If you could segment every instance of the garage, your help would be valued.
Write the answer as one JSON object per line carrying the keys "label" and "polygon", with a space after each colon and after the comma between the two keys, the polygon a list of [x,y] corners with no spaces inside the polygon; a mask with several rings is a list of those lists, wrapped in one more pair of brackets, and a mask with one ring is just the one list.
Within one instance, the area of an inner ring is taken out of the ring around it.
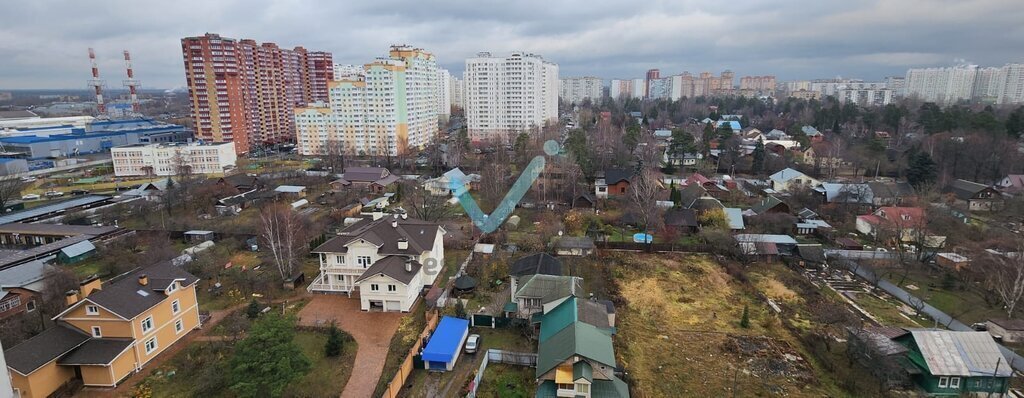
{"label": "garage", "polygon": [[380,300],[369,300],[369,306],[368,310],[371,311],[383,311],[384,307],[384,302]]}
{"label": "garage", "polygon": [[393,311],[397,312],[401,311],[401,301],[395,301],[389,300],[385,302],[385,311]]}

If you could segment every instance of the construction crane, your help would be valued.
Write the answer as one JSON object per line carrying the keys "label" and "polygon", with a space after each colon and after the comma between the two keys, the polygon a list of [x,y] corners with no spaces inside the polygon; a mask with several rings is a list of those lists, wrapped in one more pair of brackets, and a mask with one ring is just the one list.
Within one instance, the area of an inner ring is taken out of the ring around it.
{"label": "construction crane", "polygon": [[106,114],[105,105],[102,92],[105,82],[99,78],[99,73],[95,53],[93,48],[89,48],[88,51],[91,65],[92,79],[88,80],[88,85],[94,88],[95,92],[98,112],[101,116]]}
{"label": "construction crane", "polygon": [[127,79],[123,81],[123,85],[128,88],[129,92],[132,111],[134,115],[139,115],[141,110],[137,95],[137,89],[140,84],[138,80],[134,78],[133,70],[129,51],[124,49],[123,54],[127,72]]}

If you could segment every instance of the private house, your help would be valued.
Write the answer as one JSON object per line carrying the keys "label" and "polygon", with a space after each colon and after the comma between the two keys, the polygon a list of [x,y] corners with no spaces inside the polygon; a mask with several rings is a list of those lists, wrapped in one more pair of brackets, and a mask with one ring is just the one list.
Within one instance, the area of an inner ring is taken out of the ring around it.
{"label": "private house", "polygon": [[795,230],[797,235],[812,235],[820,232],[824,233],[828,231],[832,230],[832,226],[823,220],[817,219],[800,219],[795,224]]}
{"label": "private house", "polygon": [[737,231],[745,229],[745,225],[743,217],[743,210],[739,208],[723,208],[730,230]]}
{"label": "private house", "polygon": [[563,256],[586,256],[592,254],[596,247],[592,238],[586,237],[561,236],[554,238],[552,245],[553,249],[556,255]]}
{"label": "private house", "polygon": [[907,358],[908,349],[892,339],[907,334],[906,330],[896,327],[886,327],[869,326],[861,328],[847,327],[848,352],[858,363],[872,374],[888,388],[908,388],[912,386],[910,376],[913,372],[906,371],[915,369],[914,365],[910,364]]}
{"label": "private house", "polygon": [[689,153],[679,154],[673,153],[669,150],[665,150],[662,161],[666,164],[670,164],[674,166],[683,166],[681,167],[696,166],[703,158],[703,154],[699,153]]}
{"label": "private house", "polygon": [[35,300],[45,285],[46,272],[54,266],[46,265],[42,260],[36,260],[27,263],[0,270],[0,319],[35,310],[36,306]]}
{"label": "private house", "polygon": [[[510,269],[510,276],[513,278],[519,278],[531,275],[562,275],[562,264],[559,259],[546,253],[536,253],[519,258],[514,261]],[[512,281],[513,285],[516,281]]]}
{"label": "private house", "polygon": [[96,252],[96,247],[90,240],[84,240],[63,248],[57,253],[57,261],[63,264],[72,264],[81,261],[90,257]]}
{"label": "private house", "polygon": [[257,191],[266,188],[265,184],[255,175],[243,174],[236,174],[228,176],[222,177],[214,180],[216,184],[232,188],[239,192]]}
{"label": "private house", "polygon": [[823,196],[823,202],[828,203],[847,205],[858,205],[864,207],[869,207],[873,205],[874,201],[873,192],[868,184],[858,183],[829,183],[827,182],[814,189],[817,194]]}
{"label": "private house", "polygon": [[916,371],[911,376],[914,382],[928,394],[934,396],[960,396],[966,394],[1007,393],[1013,370],[990,334],[986,332],[966,332],[939,330],[912,330],[894,339],[908,349],[906,356]]}
{"label": "private house", "polygon": [[820,141],[811,144],[810,147],[803,151],[803,163],[810,165],[815,168],[828,169],[837,169],[846,165],[846,162],[839,156],[837,147],[830,142]]}
{"label": "private house", "polygon": [[[897,239],[902,242],[909,243],[919,241],[927,247],[943,247],[946,237],[928,234],[924,210],[920,208],[908,207],[882,207],[870,214],[858,216],[856,220],[856,230],[862,234],[877,239]],[[922,237],[921,234],[927,234]]]}
{"label": "private house", "polygon": [[995,338],[1003,342],[1014,344],[1024,342],[1024,320],[1016,319],[991,319],[986,321],[987,331]]}
{"label": "private house", "polygon": [[798,264],[804,268],[813,269],[821,269],[822,267],[827,265],[827,259],[823,247],[819,244],[798,244],[797,247]]}
{"label": "private house", "polygon": [[790,213],[790,206],[783,201],[775,196],[769,195],[762,198],[762,200],[750,208],[756,215],[760,215],[768,213],[782,213],[786,214]]}
{"label": "private house", "polygon": [[627,193],[632,175],[632,172],[626,170],[612,169],[604,171],[604,177],[595,179],[595,196],[598,198],[607,198],[610,196],[619,196]]}
{"label": "private house", "polygon": [[377,167],[346,167],[340,178],[330,183],[333,190],[352,189],[364,189],[377,194],[385,192],[391,187],[399,181],[399,177],[391,173],[387,168]]}
{"label": "private house", "polygon": [[453,168],[439,177],[430,179],[423,183],[424,189],[432,195],[439,196],[457,195],[464,191],[472,190],[480,181],[481,177],[479,174],[471,174],[467,175],[458,168]]}
{"label": "private house", "polygon": [[824,139],[824,135],[818,130],[812,126],[802,126],[801,130],[808,138],[812,143],[819,142]]}
{"label": "private house", "polygon": [[600,305],[589,305],[587,300],[570,297],[541,316],[541,332],[538,341],[538,354],[536,370],[537,397],[629,398],[629,386],[615,375],[616,362],[611,337],[612,330],[606,319],[602,319]]}
{"label": "private house", "polygon": [[893,182],[889,183],[883,182],[869,182],[867,184],[870,189],[872,198],[872,204],[877,207],[884,206],[901,206],[911,201],[917,197],[914,188],[907,182]]}
{"label": "private house", "polygon": [[465,319],[447,316],[443,316],[420,355],[426,369],[432,371],[451,371],[454,367],[462,352],[462,348],[468,337],[469,321]]}
{"label": "private house", "polygon": [[952,252],[948,252],[944,253],[940,253],[936,254],[935,259],[936,264],[938,265],[954,271],[959,271],[969,265],[970,259],[963,255]]}
{"label": "private house", "polygon": [[688,234],[697,232],[699,225],[697,218],[697,213],[692,209],[668,209],[664,215],[664,224],[666,228],[672,228],[681,233]]}
{"label": "private house", "polygon": [[290,199],[298,199],[306,197],[307,189],[305,186],[286,185],[280,185],[274,189],[274,192],[281,194],[284,197]]}
{"label": "private house", "polygon": [[18,287],[0,287],[0,320],[19,314],[36,311],[36,303],[35,299],[38,292]]}
{"label": "private house", "polygon": [[155,357],[178,341],[190,331],[201,326],[195,289],[198,279],[177,267],[166,262],[138,269],[105,283],[95,278],[82,282],[80,290],[69,292],[67,298],[70,307],[53,318],[56,325],[36,336],[4,351],[7,365],[17,396],[24,398],[38,398],[50,396],[68,384],[79,382],[86,387],[113,387],[132,374],[141,370]]}
{"label": "private house", "polygon": [[779,255],[790,254],[796,248],[797,242],[794,238],[788,235],[758,234],[736,234],[735,238],[743,254],[770,261],[779,259]]}
{"label": "private house", "polygon": [[171,187],[173,187],[173,181],[168,177],[167,179],[163,179],[152,182],[146,182],[141,184],[137,187],[123,193],[122,196],[135,197],[139,197],[149,201],[156,201]]}
{"label": "private house", "polygon": [[413,219],[406,216],[393,215],[376,219],[365,217],[341,230],[338,234],[312,251],[319,256],[320,273],[308,287],[309,292],[319,293],[352,294],[357,291],[363,311],[395,311],[408,312],[419,297],[424,286],[433,285],[444,259],[443,237],[446,231],[439,224]]}
{"label": "private house", "polygon": [[1010,174],[999,181],[996,185],[1001,192],[1013,195],[1017,195],[1024,192],[1024,174]]}
{"label": "private house", "polygon": [[808,176],[801,172],[790,168],[786,168],[769,176],[770,187],[776,191],[786,191],[803,187],[809,188],[813,188],[819,185],[821,181]]}
{"label": "private house", "polygon": [[989,211],[998,210],[1002,207],[1003,199],[1000,193],[992,187],[977,183],[960,179],[956,179],[943,188],[943,193],[951,194],[955,199],[957,203],[966,205],[969,211]]}
{"label": "private house", "polygon": [[535,313],[543,312],[545,306],[560,299],[577,294],[582,294],[582,278],[571,276],[535,274],[511,278],[511,302],[514,308],[508,306],[505,310],[514,310],[518,317],[527,319]]}

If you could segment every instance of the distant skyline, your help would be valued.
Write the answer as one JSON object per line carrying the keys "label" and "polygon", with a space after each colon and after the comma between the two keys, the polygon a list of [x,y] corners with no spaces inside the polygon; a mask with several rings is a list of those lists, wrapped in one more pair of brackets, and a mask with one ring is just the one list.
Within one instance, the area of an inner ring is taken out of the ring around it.
{"label": "distant skyline", "polygon": [[172,88],[185,86],[180,38],[210,32],[237,39],[248,38],[289,48],[297,46],[333,52],[335,63],[365,64],[386,53],[390,44],[408,44],[434,52],[440,65],[461,77],[465,59],[485,50],[500,56],[516,50],[539,54],[560,65],[560,76],[596,76],[606,80],[644,77],[646,69],[659,68],[663,76],[686,72],[733,70],[737,76],[774,75],[781,81],[844,77],[879,80],[887,76],[903,76],[908,68],[950,66],[965,62],[989,67],[1024,61],[1024,9],[1017,0],[957,0],[804,1],[788,0],[778,1],[738,0],[727,4],[709,0],[641,3],[628,1],[527,1],[507,2],[449,1],[414,2],[385,0],[355,3],[302,0],[203,1],[191,0],[172,2],[109,1],[99,2],[39,0],[8,4],[0,18],[0,89],[84,89],[89,75],[88,47],[95,47],[102,76],[110,88],[120,88],[125,75],[121,51],[131,50],[136,75],[146,88]]}

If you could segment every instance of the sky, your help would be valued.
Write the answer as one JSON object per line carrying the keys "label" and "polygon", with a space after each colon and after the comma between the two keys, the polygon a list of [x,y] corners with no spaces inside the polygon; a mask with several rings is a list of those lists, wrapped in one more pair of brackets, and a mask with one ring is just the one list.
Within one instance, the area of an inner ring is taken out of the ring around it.
{"label": "sky", "polygon": [[434,52],[440,65],[461,76],[465,59],[483,50],[499,56],[514,51],[532,52],[560,65],[560,76],[597,76],[606,79],[643,77],[646,69],[660,68],[662,76],[690,72],[733,70],[737,76],[774,75],[782,81],[842,77],[876,80],[905,73],[909,67],[949,66],[964,62],[991,67],[1024,60],[1024,9],[1018,0],[799,0],[607,1],[603,0],[353,1],[271,0],[82,1],[33,0],[9,2],[0,15],[0,89],[84,89],[90,74],[87,48],[96,49],[101,75],[110,88],[120,88],[125,73],[121,51],[131,50],[136,76],[146,88],[171,88],[185,86],[180,38],[212,32],[227,37],[333,52],[335,63],[364,64],[386,54],[390,44],[407,44]]}

